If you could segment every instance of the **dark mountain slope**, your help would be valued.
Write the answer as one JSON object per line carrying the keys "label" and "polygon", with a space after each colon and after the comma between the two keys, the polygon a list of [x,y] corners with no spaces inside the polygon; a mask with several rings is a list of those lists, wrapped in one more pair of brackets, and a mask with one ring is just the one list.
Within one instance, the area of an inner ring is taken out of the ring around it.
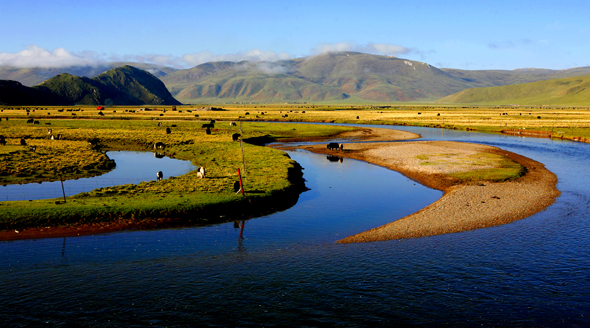
{"label": "dark mountain slope", "polygon": [[23,86],[20,82],[7,80],[0,80],[0,105],[17,106],[59,105],[67,101],[66,100],[53,93],[43,90],[34,89],[29,87]]}
{"label": "dark mountain slope", "polygon": [[[15,89],[15,85],[6,83],[0,92],[13,105],[25,105],[33,102],[39,104],[72,105],[76,104],[95,105],[141,105],[145,104],[158,105],[180,105],[178,101],[174,99],[161,81],[150,73],[130,66],[124,66],[119,68],[112,69],[94,78],[78,77],[66,73],[57,75],[37,86],[30,88],[20,85],[20,92],[27,94],[35,100],[8,98],[9,90]],[[0,102],[9,102],[0,97]]]}

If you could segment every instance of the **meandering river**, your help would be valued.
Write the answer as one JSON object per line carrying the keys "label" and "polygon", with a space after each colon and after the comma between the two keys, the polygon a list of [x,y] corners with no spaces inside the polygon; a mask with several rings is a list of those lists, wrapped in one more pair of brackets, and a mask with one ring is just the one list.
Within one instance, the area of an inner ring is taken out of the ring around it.
{"label": "meandering river", "polygon": [[451,140],[476,142],[500,147],[539,161],[558,176],[561,195],[551,207],[526,219],[502,226],[434,237],[362,244],[335,244],[335,240],[403,217],[437,200],[442,193],[421,186],[397,173],[366,163],[345,159],[342,163],[328,161],[325,156],[298,151],[290,152],[290,156],[304,167],[304,177],[310,190],[301,194],[298,203],[286,211],[246,221],[241,240],[239,222],[207,227],[113,233],[105,235],[6,242],[0,243],[0,322],[11,326],[81,326],[104,327],[137,326],[185,327],[202,326],[332,326],[355,327],[378,326],[460,326],[565,327],[590,325],[590,214],[590,146],[579,143],[422,128],[394,127],[422,134],[424,140]]}

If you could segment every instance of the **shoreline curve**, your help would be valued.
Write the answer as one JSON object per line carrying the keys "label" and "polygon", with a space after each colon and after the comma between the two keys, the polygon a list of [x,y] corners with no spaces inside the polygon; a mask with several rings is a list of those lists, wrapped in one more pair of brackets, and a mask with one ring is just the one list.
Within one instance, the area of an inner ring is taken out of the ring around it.
{"label": "shoreline curve", "polygon": [[[528,217],[543,210],[553,203],[560,194],[556,187],[557,177],[542,164],[524,156],[495,147],[471,143],[443,141],[398,141],[389,143],[385,142],[373,143],[344,143],[344,152],[327,150],[324,145],[301,146],[300,148],[314,152],[356,159],[392,169],[428,187],[444,191],[443,196],[437,201],[415,213],[379,227],[338,240],[337,243],[351,243],[381,241],[432,236],[466,231],[506,224]],[[527,172],[521,177],[512,181],[502,182],[484,182],[465,184],[461,180],[447,176],[445,169],[430,165],[421,165],[416,157],[422,155],[467,154],[475,152],[500,155],[512,160],[526,168]],[[404,139],[405,135],[400,135],[397,140]]]}

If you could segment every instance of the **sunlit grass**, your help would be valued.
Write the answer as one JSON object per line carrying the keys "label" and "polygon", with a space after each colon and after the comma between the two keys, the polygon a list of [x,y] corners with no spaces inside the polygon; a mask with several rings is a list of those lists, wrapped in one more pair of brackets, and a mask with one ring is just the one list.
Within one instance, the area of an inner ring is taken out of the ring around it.
{"label": "sunlit grass", "polygon": [[[232,141],[232,134],[239,133],[240,125],[230,126],[229,122],[217,122],[209,135],[202,126],[205,121],[163,121],[162,126],[158,126],[159,120],[76,120],[53,119],[47,121],[51,125],[26,123],[26,117],[2,120],[2,135],[6,137],[8,144],[0,147],[0,155],[3,159],[0,165],[0,180],[4,183],[22,182],[33,179],[46,181],[61,177],[69,178],[91,173],[99,174],[109,161],[100,149],[153,151],[154,142],[163,142],[167,146],[162,150],[167,156],[184,160],[189,160],[196,166],[206,167],[207,179],[199,179],[195,172],[162,180],[103,188],[68,197],[64,204],[62,199],[0,202],[0,229],[106,222],[121,218],[162,217],[179,216],[219,205],[224,211],[244,203],[244,197],[234,192],[234,184],[238,179],[237,168],[241,170],[246,193],[249,200],[273,196],[291,187],[290,172],[297,164],[279,150],[243,143],[246,168],[243,164],[240,143]],[[294,125],[243,122],[241,126],[244,138],[264,137],[268,139],[294,138],[301,135],[314,137],[335,135],[350,128],[309,125]],[[64,140],[48,140],[48,128],[53,130],[53,135],[62,134]],[[91,139],[98,140],[98,149],[87,142]],[[27,146],[20,146],[20,138],[26,139]],[[37,148],[35,152],[30,149],[34,144]],[[166,128],[170,128],[172,133],[166,133]]]}

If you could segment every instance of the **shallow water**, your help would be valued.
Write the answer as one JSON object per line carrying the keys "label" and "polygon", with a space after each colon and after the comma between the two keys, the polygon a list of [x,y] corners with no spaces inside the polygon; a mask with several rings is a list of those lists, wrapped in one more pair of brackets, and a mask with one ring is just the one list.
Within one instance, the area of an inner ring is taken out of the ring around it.
{"label": "shallow water", "polygon": [[440,139],[478,142],[500,147],[540,161],[558,176],[561,195],[551,207],[531,217],[503,226],[441,236],[395,241],[346,245],[334,244],[335,240],[402,217],[438,199],[442,193],[425,188],[398,174],[373,165],[347,159],[341,163],[328,161],[325,156],[296,151],[289,154],[304,167],[304,177],[310,190],[300,195],[299,202],[289,210],[244,222],[244,239],[239,239],[239,229],[231,223],[207,227],[116,233],[104,235],[0,243],[0,322],[13,325],[90,326],[265,326],[454,326],[570,327],[590,325],[587,310],[590,306],[590,217],[587,213],[590,202],[589,144],[421,128],[395,127],[420,133],[428,140]]}
{"label": "shallow water", "polygon": [[164,173],[164,178],[182,175],[196,169],[190,161],[173,159],[168,157],[158,158],[154,157],[154,153],[148,152],[126,151],[110,151],[106,153],[109,158],[115,160],[116,166],[112,171],[96,177],[67,180],[63,182],[64,189],[62,192],[62,185],[60,181],[38,183],[18,184],[14,185],[0,186],[0,201],[35,200],[63,197],[65,191],[66,197],[84,192],[88,192],[94,189],[126,184],[137,184],[144,181],[156,180],[156,172],[161,171]]}

